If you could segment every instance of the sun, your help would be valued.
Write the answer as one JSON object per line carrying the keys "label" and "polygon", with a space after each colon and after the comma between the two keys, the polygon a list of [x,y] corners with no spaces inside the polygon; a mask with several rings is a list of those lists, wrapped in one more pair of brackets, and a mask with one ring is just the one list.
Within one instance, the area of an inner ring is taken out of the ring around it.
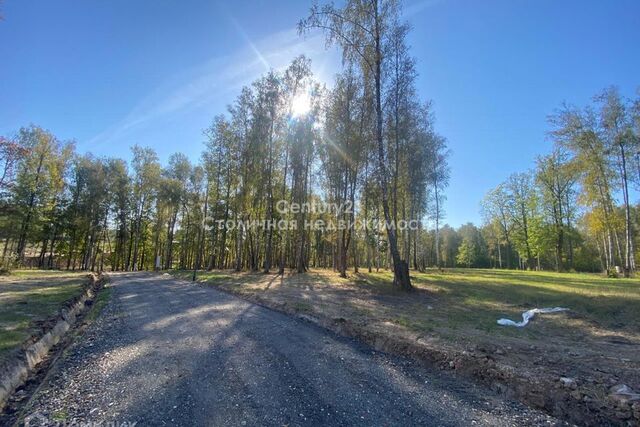
{"label": "sun", "polygon": [[291,110],[292,117],[299,117],[304,115],[308,113],[311,108],[311,100],[309,94],[305,93],[302,93],[297,95],[292,99]]}

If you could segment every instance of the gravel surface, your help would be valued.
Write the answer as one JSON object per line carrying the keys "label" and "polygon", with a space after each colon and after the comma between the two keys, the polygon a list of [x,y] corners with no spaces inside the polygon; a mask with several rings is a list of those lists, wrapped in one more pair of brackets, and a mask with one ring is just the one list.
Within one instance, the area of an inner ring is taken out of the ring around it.
{"label": "gravel surface", "polygon": [[112,298],[96,321],[57,363],[24,412],[28,425],[72,425],[87,421],[119,426],[208,425],[391,425],[494,426],[561,425],[556,419],[499,397],[489,391],[443,372],[427,369],[411,361],[377,352],[353,340],[343,338],[311,324],[252,304],[214,289],[148,273],[112,274]]}

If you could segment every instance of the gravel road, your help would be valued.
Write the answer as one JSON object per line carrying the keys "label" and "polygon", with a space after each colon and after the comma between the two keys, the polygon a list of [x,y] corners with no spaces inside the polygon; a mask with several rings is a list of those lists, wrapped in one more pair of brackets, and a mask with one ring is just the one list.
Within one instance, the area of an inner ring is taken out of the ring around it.
{"label": "gravel road", "polygon": [[206,425],[222,426],[287,425],[423,425],[470,426],[560,425],[557,420],[499,397],[487,390],[456,378],[445,372],[427,369],[411,361],[377,352],[353,340],[340,337],[309,323],[292,318],[207,287],[148,273],[112,274],[112,298],[94,324],[63,355],[26,408],[28,425],[77,425],[87,421],[119,426]]}

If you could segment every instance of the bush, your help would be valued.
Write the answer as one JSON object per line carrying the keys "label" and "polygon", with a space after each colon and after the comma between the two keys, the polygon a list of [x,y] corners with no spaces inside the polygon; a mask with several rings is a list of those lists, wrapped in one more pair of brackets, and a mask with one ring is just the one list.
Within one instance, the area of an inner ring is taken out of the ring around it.
{"label": "bush", "polygon": [[13,269],[14,269],[16,264],[16,260],[15,257],[11,256],[10,257],[0,258],[0,275],[9,275]]}

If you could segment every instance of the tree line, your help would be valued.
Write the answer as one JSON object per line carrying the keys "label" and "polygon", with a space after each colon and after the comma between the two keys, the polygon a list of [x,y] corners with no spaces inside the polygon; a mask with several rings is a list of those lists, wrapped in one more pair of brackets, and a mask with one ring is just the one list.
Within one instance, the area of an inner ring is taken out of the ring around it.
{"label": "tree line", "polygon": [[[300,33],[321,29],[343,52],[343,67],[329,90],[312,75],[310,62],[304,55],[294,59],[284,71],[271,70],[243,89],[225,113],[216,116],[204,132],[205,148],[197,163],[180,153],[174,153],[163,166],[153,148],[133,146],[130,161],[77,153],[73,143],[61,141],[50,132],[35,125],[22,128],[14,136],[0,139],[0,159],[3,167],[0,185],[0,224],[3,265],[27,265],[37,267],[93,270],[190,269],[229,269],[284,273],[287,268],[302,273],[311,267],[331,267],[346,276],[348,268],[392,268],[396,287],[410,290],[409,268],[421,269],[440,264],[439,233],[445,191],[449,178],[447,141],[435,131],[431,104],[420,100],[415,86],[417,71],[406,40],[409,27],[400,18],[400,4],[394,1],[349,1],[341,8],[316,5],[299,25]],[[253,228],[245,225],[255,220],[293,220],[300,221],[343,219],[349,226],[338,229]],[[277,201],[292,203],[324,202],[336,206],[353,206],[336,212],[280,212]],[[435,229],[396,227],[399,222],[435,222]],[[219,222],[234,221],[237,227],[218,227]],[[391,226],[381,227],[367,226],[379,221]],[[363,220],[365,228],[354,227],[355,220]]]}
{"label": "tree line", "polygon": [[480,248],[470,237],[463,240],[464,252],[473,254],[461,257],[467,261],[471,259],[506,268],[572,270],[570,269],[610,271],[613,276],[621,270],[628,277],[636,268],[639,206],[630,200],[630,191],[640,186],[640,97],[634,100],[624,98],[616,87],[610,87],[595,96],[591,105],[581,108],[565,104],[549,118],[551,129],[549,135],[553,142],[552,152],[538,158],[534,169],[514,174],[487,194],[482,202],[484,247]]}

